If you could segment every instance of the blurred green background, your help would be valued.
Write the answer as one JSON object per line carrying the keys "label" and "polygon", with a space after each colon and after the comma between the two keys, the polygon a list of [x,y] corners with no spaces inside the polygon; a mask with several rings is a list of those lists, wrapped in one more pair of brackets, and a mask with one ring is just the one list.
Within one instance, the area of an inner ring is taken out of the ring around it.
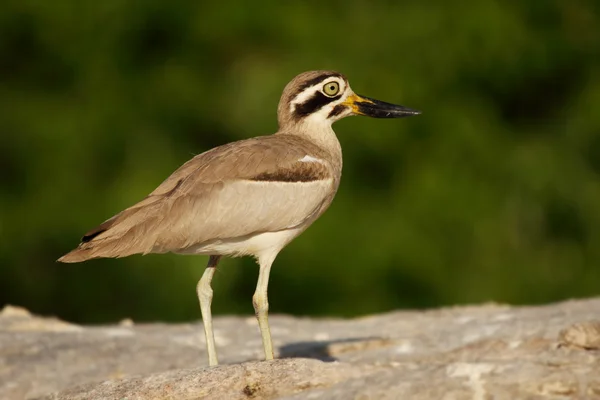
{"label": "blurred green background", "polygon": [[[208,258],[199,256],[149,255],[63,266],[54,260],[77,245],[83,233],[146,195],[184,161],[216,145],[276,131],[276,109],[283,86],[297,74],[310,69],[334,69],[346,74],[357,93],[423,110],[422,116],[401,120],[345,119],[334,126],[344,150],[345,166],[341,187],[330,210],[280,254],[273,267],[269,293],[272,313],[349,316],[395,309],[484,302],[539,303],[600,294],[600,4],[597,0],[543,1],[398,1],[266,2],[128,1],[79,2],[75,1],[3,0],[0,10],[0,305],[10,303],[77,322],[103,322],[121,319],[178,321],[200,319],[195,289]],[[215,277],[214,313],[253,314],[251,299],[258,270],[252,258],[223,260]]]}

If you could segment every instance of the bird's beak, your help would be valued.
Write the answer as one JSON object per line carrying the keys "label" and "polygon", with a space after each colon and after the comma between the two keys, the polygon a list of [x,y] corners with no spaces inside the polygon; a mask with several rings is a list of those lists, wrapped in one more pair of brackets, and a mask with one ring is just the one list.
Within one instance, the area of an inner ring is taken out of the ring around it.
{"label": "bird's beak", "polygon": [[397,118],[410,116],[419,114],[422,112],[402,106],[392,104],[362,96],[356,94],[352,94],[347,98],[343,104],[350,107],[354,115],[361,115],[378,118]]}

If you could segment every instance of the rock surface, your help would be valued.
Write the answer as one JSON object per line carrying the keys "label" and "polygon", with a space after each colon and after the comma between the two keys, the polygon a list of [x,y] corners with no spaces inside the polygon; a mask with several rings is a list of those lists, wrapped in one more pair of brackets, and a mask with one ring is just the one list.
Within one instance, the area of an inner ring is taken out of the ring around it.
{"label": "rock surface", "polygon": [[6,306],[0,314],[0,399],[345,399],[600,399],[600,299],[588,299],[534,307],[514,307],[492,304],[425,311],[403,311],[352,319],[309,319],[275,316],[270,317],[273,338],[280,359],[261,363],[262,347],[257,325],[253,317],[219,317],[214,324],[218,351],[222,365],[208,369],[201,324],[135,324],[128,320],[113,326],[78,326],[54,319],[35,316],[21,308]]}

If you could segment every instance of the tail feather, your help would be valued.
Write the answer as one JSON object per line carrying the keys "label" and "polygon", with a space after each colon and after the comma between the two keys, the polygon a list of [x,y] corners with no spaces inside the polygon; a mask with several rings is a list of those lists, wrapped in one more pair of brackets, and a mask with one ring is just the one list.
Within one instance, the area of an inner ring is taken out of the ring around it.
{"label": "tail feather", "polygon": [[151,217],[155,207],[139,207],[135,206],[116,215],[85,234],[77,248],[61,257],[57,261],[65,263],[75,263],[97,258],[117,258],[142,253],[149,253],[152,247],[152,239],[148,234],[148,226],[157,220]]}
{"label": "tail feather", "polygon": [[95,258],[95,257],[91,256],[91,249],[77,248],[64,255],[57,260],[58,262],[67,263],[76,263],[81,262]]}
{"label": "tail feather", "polygon": [[126,240],[121,240],[125,238],[118,238],[110,240],[85,242],[80,244],[79,247],[59,258],[57,261],[65,263],[76,263],[98,258],[119,258],[145,252],[138,247],[128,245]]}

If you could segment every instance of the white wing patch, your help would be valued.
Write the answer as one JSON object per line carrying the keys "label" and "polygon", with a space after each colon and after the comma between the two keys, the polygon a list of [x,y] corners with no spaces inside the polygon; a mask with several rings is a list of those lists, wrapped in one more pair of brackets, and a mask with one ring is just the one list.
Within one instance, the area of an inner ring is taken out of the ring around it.
{"label": "white wing patch", "polygon": [[305,155],[303,158],[298,160],[300,162],[315,163],[326,164],[323,160],[313,157],[309,155]]}

